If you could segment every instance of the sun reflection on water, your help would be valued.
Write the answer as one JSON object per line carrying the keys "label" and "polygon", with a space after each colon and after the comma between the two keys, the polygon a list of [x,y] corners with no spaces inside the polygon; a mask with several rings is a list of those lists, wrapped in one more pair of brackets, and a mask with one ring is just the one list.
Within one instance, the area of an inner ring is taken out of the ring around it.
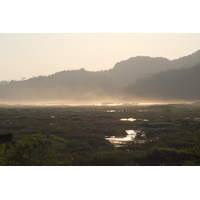
{"label": "sun reflection on water", "polygon": [[128,142],[134,141],[135,137],[137,136],[137,132],[133,130],[126,130],[127,136],[125,137],[114,137],[116,136],[106,137],[105,139],[112,143],[112,145],[113,143],[115,147],[120,147],[122,145],[126,144]]}
{"label": "sun reflection on water", "polygon": [[138,119],[130,118],[123,118],[119,120],[123,121],[136,121]]}

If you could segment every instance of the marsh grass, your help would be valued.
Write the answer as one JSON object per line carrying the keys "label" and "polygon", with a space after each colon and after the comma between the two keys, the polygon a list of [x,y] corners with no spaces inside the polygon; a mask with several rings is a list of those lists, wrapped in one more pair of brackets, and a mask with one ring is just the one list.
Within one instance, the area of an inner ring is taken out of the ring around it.
{"label": "marsh grass", "polygon": [[[140,165],[145,166],[154,165],[158,166],[167,165],[199,165],[200,151],[200,138],[199,134],[200,126],[200,109],[199,104],[172,104],[170,105],[142,106],[117,106],[113,108],[113,106],[85,106],[75,107],[71,106],[57,107],[22,107],[18,108],[12,107],[0,108],[0,134],[12,133],[16,143],[15,145],[4,144],[0,146],[1,161],[1,165],[78,165],[93,166]],[[126,130],[140,130],[145,132],[147,138],[145,144],[139,144],[132,142],[117,148],[114,147],[109,141],[105,140],[105,136],[126,137]],[[148,121],[137,120],[135,121],[121,121],[122,118],[148,119]],[[121,112],[107,112],[107,110],[112,110],[115,109]]]}

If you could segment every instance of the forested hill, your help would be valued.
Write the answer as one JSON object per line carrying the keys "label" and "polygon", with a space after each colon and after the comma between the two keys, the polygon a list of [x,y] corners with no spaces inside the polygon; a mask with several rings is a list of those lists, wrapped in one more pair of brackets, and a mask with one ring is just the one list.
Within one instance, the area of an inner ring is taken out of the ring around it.
{"label": "forested hill", "polygon": [[113,83],[114,83],[121,86],[125,86],[132,82],[133,82],[139,78],[143,77],[148,76],[152,74],[170,69],[175,69],[173,68],[179,69],[183,67],[188,68],[192,67],[200,62],[200,50],[198,50],[198,51],[190,55],[182,57],[178,59],[172,60],[171,61],[165,58],[159,57],[154,58],[145,56],[132,57],[127,60],[116,63],[116,64],[112,70],[108,71],[109,76]]}
{"label": "forested hill", "polygon": [[200,62],[200,50],[199,50],[194,53],[190,55],[182,57],[178,59],[172,60],[171,63],[171,68],[176,68],[178,69],[184,67],[184,68],[188,68],[192,67],[196,65]]}
{"label": "forested hill", "polygon": [[81,102],[91,100],[91,101],[102,98],[106,99],[110,97],[115,97],[115,95],[120,93],[119,89],[116,85],[112,84],[105,72],[90,72],[83,69],[79,69],[81,70],[76,70],[59,72],[55,74],[48,76],[42,76],[21,81],[12,81],[4,86],[0,86],[0,100],[5,101],[51,101],[58,101]]}
{"label": "forested hill", "polygon": [[[165,58],[158,57],[154,58],[143,56],[134,57],[124,61],[118,62],[112,69],[103,71],[93,72],[87,71],[84,69],[58,72],[49,76],[41,76],[21,81],[11,81],[4,84],[0,84],[0,102],[5,102],[12,101],[16,102],[35,101],[59,101],[76,102],[97,101],[95,100],[108,101],[126,99],[129,94],[133,95],[135,94],[144,97],[157,96],[168,99],[171,98],[176,98],[193,99],[197,98],[198,92],[195,92],[199,83],[198,78],[194,79],[197,75],[193,67],[190,72],[189,68],[200,62],[200,50],[190,55],[171,61]],[[185,89],[181,86],[184,86],[188,90],[187,94],[184,93]],[[182,67],[187,67],[188,69],[184,69],[178,70]],[[158,74],[158,73],[167,70],[169,71]],[[140,80],[136,82],[137,79]]]}
{"label": "forested hill", "polygon": [[139,57],[134,57],[127,60],[123,61],[117,63],[112,70],[108,71],[109,76],[112,81],[113,82],[118,85],[123,86],[124,86],[132,82],[141,77],[158,72],[165,70],[170,68],[170,62],[168,59],[164,58],[154,58],[143,56],[137,56]]}
{"label": "forested hill", "polygon": [[199,64],[193,67],[189,68],[173,69],[158,73],[148,77],[139,80],[135,83],[125,87],[126,92],[133,95],[138,96],[144,99],[155,100],[159,99],[160,100],[174,100],[199,101],[200,99],[200,62]]}

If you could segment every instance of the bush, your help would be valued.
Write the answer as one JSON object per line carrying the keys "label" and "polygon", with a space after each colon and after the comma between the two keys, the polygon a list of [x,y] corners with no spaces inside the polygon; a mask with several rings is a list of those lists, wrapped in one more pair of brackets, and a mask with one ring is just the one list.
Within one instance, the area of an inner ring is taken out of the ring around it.
{"label": "bush", "polygon": [[148,155],[147,154],[146,161],[149,162],[149,165],[152,165],[156,166],[161,165],[167,165],[171,166],[174,165],[179,166],[183,165],[186,160],[190,160],[192,156],[192,154],[186,151],[179,151],[175,149],[168,148],[164,148],[154,147]]}
{"label": "bush", "polygon": [[56,138],[50,136],[48,137],[41,134],[37,134],[33,136],[26,138],[22,140],[18,141],[16,145],[11,147],[4,155],[2,164],[4,165],[23,166],[28,166],[55,165],[59,165],[62,163],[58,160],[59,156],[59,155],[56,151],[56,146],[59,146],[59,142],[63,143],[63,139],[55,141]]}

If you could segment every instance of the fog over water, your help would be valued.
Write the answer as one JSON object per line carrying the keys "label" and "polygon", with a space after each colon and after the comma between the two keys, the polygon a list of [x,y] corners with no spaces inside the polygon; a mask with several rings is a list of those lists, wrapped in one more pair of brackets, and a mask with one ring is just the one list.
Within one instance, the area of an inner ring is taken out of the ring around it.
{"label": "fog over water", "polygon": [[[114,107],[123,106],[143,106],[156,105],[160,105],[177,104],[182,103],[187,104],[194,103],[192,102],[128,102],[122,103],[117,102],[99,103],[88,103],[82,102],[84,103],[78,103],[56,102],[30,102],[26,103],[20,102],[0,102],[0,106],[43,106],[52,107],[57,106],[55,107],[64,106],[97,106],[95,107],[108,106]],[[121,119],[121,121],[134,121],[137,119],[129,118],[123,118],[125,119]],[[117,112],[114,110],[108,110],[105,112],[111,112],[109,113]]]}

